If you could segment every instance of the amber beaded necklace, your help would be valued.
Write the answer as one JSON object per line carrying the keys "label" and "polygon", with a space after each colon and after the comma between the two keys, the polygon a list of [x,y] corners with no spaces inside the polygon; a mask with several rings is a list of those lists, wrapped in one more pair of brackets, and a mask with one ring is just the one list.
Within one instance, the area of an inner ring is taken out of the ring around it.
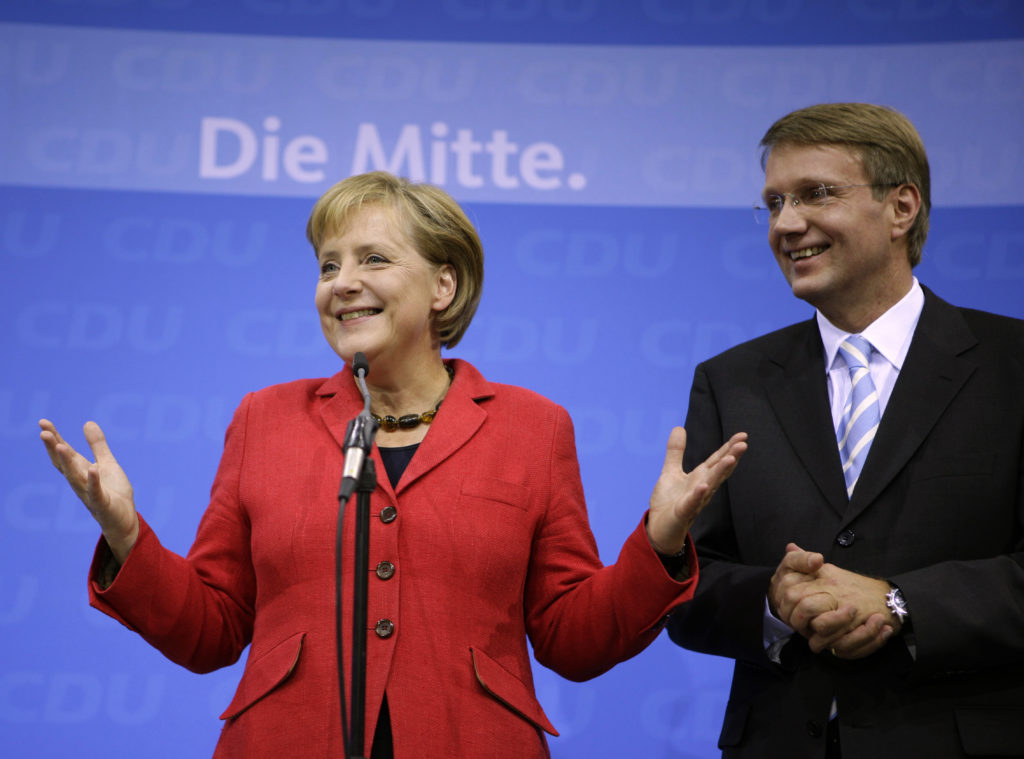
{"label": "amber beaded necklace", "polygon": [[449,378],[448,384],[433,408],[418,414],[407,414],[396,418],[392,415],[380,416],[371,412],[371,416],[380,428],[386,432],[392,432],[400,429],[405,430],[414,428],[422,424],[430,424],[436,415],[451,385],[454,375],[454,369],[446,363],[445,368]]}

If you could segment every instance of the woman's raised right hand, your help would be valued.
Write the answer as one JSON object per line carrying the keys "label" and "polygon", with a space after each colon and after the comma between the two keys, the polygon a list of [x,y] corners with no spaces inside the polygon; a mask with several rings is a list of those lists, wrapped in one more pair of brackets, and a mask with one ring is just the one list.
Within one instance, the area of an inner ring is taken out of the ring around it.
{"label": "woman's raised right hand", "polygon": [[119,565],[124,563],[139,534],[139,525],[133,498],[133,489],[124,472],[111,452],[101,428],[94,422],[87,422],[82,429],[96,462],[89,462],[61,437],[53,423],[43,418],[39,422],[41,430],[40,437],[46,448],[52,463],[65,477],[71,487],[97,521],[112,552]]}

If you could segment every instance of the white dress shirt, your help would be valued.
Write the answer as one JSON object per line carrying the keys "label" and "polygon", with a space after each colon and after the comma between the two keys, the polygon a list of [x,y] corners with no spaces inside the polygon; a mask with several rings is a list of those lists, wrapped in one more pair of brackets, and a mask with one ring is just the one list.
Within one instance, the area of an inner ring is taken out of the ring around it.
{"label": "white dress shirt", "polygon": [[[908,352],[924,303],[924,294],[916,276],[909,291],[905,296],[860,333],[873,347],[868,369],[878,393],[880,414],[884,414],[889,399]],[[834,429],[838,428],[851,387],[848,367],[837,347],[851,334],[837,328],[819,310],[816,315],[824,350],[827,383]],[[794,631],[772,613],[766,595],[763,622],[763,643],[770,658],[778,664],[781,650]]]}

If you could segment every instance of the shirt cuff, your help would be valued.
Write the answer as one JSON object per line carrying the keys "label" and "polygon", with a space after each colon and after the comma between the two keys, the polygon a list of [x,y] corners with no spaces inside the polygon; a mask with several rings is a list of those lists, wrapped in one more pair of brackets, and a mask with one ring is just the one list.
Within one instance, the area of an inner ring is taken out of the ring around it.
{"label": "shirt cuff", "polygon": [[763,646],[770,660],[777,664],[781,664],[781,650],[789,641],[795,631],[772,613],[766,595],[764,604],[763,621]]}

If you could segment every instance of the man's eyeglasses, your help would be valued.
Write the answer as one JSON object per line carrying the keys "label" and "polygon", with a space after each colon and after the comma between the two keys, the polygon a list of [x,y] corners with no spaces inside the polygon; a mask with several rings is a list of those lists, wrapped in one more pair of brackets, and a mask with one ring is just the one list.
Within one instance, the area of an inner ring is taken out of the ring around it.
{"label": "man's eyeglasses", "polygon": [[755,221],[759,224],[772,225],[781,213],[788,196],[794,209],[801,207],[811,210],[828,205],[835,195],[835,191],[851,188],[862,187],[893,187],[898,185],[892,184],[866,184],[832,185],[828,186],[823,184],[811,185],[800,188],[793,193],[769,194],[764,197],[764,206],[757,205],[753,207]]}

